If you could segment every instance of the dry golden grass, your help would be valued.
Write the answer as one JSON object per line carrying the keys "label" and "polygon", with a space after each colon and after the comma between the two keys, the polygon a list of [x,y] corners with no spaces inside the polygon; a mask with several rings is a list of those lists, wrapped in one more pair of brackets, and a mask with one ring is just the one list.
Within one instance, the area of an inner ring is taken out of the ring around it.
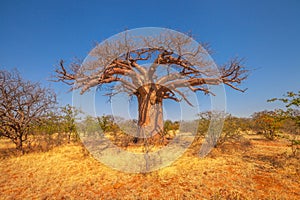
{"label": "dry golden grass", "polygon": [[[47,152],[32,153],[21,156],[12,156],[2,155],[0,166],[0,199],[7,199],[300,199],[300,159],[289,157],[290,149],[285,141],[267,141],[256,135],[251,135],[246,138],[247,142],[228,143],[214,150],[205,158],[200,158],[192,154],[193,151],[189,151],[170,166],[148,174],[128,174],[117,171],[105,166],[89,156],[84,155],[82,148],[78,145],[67,145],[55,148]],[[2,140],[0,148],[10,148],[9,143]]]}

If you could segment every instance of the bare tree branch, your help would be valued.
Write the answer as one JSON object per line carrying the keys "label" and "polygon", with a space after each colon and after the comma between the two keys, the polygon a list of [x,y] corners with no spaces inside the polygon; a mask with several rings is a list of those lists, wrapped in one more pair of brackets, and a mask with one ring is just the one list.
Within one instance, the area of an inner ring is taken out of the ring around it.
{"label": "bare tree branch", "polygon": [[38,83],[34,83],[24,80],[20,77],[19,72],[15,71],[9,72],[4,70],[0,70],[0,134],[12,140],[16,145],[19,150],[22,150],[22,143],[26,140],[29,133],[30,126],[34,123],[38,123],[41,118],[44,117],[49,110],[52,109],[56,102],[56,97],[55,93],[51,90],[46,88],[42,88]]}

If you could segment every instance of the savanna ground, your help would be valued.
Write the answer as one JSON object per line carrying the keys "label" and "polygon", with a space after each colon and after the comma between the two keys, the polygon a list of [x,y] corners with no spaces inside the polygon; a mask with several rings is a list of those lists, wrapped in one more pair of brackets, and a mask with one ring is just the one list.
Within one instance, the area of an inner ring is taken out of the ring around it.
{"label": "savanna ground", "polygon": [[238,141],[225,143],[211,151],[208,156],[201,158],[196,155],[200,146],[196,144],[170,166],[151,173],[141,174],[130,174],[117,171],[100,163],[84,151],[81,146],[75,143],[56,147],[46,152],[40,152],[28,153],[22,156],[14,155],[13,145],[7,140],[2,139],[0,146],[1,155],[0,172],[0,199],[300,199],[300,157],[291,156],[291,149],[288,145],[288,141],[282,138],[275,141],[265,140],[262,135],[250,134],[244,134]]}

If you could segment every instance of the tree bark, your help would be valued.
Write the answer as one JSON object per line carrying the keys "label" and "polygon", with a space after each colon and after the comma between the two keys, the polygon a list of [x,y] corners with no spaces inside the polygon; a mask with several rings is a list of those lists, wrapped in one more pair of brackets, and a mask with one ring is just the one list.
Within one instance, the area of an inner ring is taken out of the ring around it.
{"label": "tree bark", "polygon": [[138,89],[138,96],[137,94],[138,102],[138,124],[139,130],[138,137],[141,138],[149,138],[153,136],[162,132],[163,130],[163,121],[162,96],[158,86],[154,84],[149,84]]}
{"label": "tree bark", "polygon": [[19,151],[23,154],[25,153],[23,147],[23,143],[22,136],[20,137],[18,137],[12,141],[16,144],[16,149]]}

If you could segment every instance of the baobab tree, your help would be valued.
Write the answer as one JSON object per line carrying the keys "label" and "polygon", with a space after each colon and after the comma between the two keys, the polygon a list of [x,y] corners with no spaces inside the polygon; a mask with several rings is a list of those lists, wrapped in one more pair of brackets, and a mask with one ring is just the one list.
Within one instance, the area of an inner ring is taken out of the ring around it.
{"label": "baobab tree", "polygon": [[54,92],[48,88],[42,88],[39,83],[35,83],[28,81],[22,79],[18,71],[15,70],[10,72],[5,70],[0,70],[0,135],[10,139],[16,144],[16,148],[24,153],[23,150],[23,142],[27,140],[30,129],[32,125],[36,125],[41,122],[41,121],[54,106],[56,102],[56,96]]}
{"label": "baobab tree", "polygon": [[238,87],[247,77],[247,70],[243,67],[241,59],[233,59],[226,64],[217,68],[209,56],[207,45],[199,44],[196,46],[193,39],[177,32],[166,31],[153,36],[142,36],[136,37],[131,35],[127,32],[122,33],[114,41],[107,41],[97,45],[91,52],[88,59],[82,64],[79,62],[74,62],[68,68],[62,59],[56,71],[57,80],[72,85],[71,89],[79,89],[84,93],[95,86],[106,90],[106,95],[111,97],[122,92],[126,92],[130,96],[136,97],[138,104],[138,120],[139,134],[147,137],[157,133],[161,133],[163,129],[163,119],[162,104],[165,99],[170,99],[177,102],[184,101],[190,105],[192,105],[187,95],[186,91],[196,92],[201,91],[207,94],[212,93],[207,85],[217,85],[224,84],[238,91],[245,91]]}

